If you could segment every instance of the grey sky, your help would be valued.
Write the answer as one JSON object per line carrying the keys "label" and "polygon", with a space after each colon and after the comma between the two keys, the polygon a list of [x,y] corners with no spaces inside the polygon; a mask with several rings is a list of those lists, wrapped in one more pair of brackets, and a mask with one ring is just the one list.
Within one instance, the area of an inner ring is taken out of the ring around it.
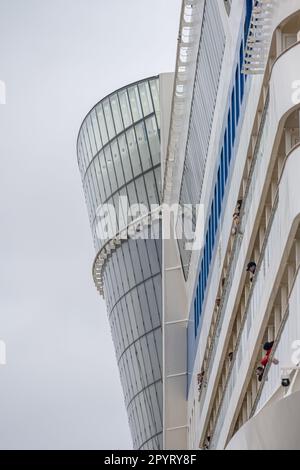
{"label": "grey sky", "polygon": [[104,304],[94,288],[91,276],[91,267],[94,256],[92,241],[76,159],[75,148],[78,129],[85,114],[102,97],[117,88],[143,77],[174,69],[180,6],[181,0],[26,0],[0,0],[0,79],[7,83],[7,104],[0,106],[0,337],[7,344],[7,366],[0,366],[0,449],[46,449],[131,448],[131,443],[118,373]]}

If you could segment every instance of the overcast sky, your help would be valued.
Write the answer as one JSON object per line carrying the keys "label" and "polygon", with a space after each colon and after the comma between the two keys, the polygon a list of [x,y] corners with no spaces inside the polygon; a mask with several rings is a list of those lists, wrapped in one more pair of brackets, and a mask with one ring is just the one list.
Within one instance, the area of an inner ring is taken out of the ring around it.
{"label": "overcast sky", "polygon": [[91,268],[94,255],[92,240],[76,158],[76,140],[81,121],[91,107],[107,93],[138,79],[174,69],[181,0],[0,0],[0,80],[5,81],[7,89],[7,105],[0,105],[0,338],[7,344],[7,366],[0,366],[0,449],[124,449],[132,447],[118,372],[104,303],[98,295],[92,281]]}

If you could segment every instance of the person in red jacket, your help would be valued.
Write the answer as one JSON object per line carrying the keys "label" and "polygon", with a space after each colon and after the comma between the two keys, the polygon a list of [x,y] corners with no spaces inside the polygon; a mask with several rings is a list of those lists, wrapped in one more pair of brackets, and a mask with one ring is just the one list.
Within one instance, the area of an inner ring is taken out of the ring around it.
{"label": "person in red jacket", "polygon": [[[265,354],[261,360],[259,365],[256,370],[256,374],[259,382],[261,382],[263,377],[264,373],[266,367],[269,362],[271,353],[274,343],[274,341],[270,342],[266,342],[263,347]],[[276,365],[280,362],[275,358],[272,358],[272,363]]]}
{"label": "person in red jacket", "polygon": [[[274,343],[274,341],[270,342],[266,342],[263,347],[264,351],[266,352],[264,357],[263,357],[261,361],[261,365],[264,367],[266,367],[269,361],[271,353]],[[276,365],[280,362],[275,358],[273,358],[271,362]]]}

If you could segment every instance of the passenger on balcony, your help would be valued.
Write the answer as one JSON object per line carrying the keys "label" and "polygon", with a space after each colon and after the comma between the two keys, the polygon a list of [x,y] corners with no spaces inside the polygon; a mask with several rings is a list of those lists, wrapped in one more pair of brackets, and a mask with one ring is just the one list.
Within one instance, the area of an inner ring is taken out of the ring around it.
{"label": "passenger on balcony", "polygon": [[263,377],[264,371],[264,367],[260,366],[259,365],[256,369],[256,374],[259,382],[261,382]]}
{"label": "passenger on balcony", "polygon": [[200,392],[201,391],[203,386],[206,386],[206,383],[204,381],[205,372],[206,371],[202,370],[201,373],[197,374],[198,391]]}
{"label": "passenger on balcony", "polygon": [[208,450],[210,445],[211,438],[212,437],[208,436],[206,437],[206,441],[204,445],[204,450]]}
{"label": "passenger on balcony", "polygon": [[252,282],[254,277],[254,273],[255,275],[257,265],[256,264],[254,261],[250,261],[247,266],[246,272],[250,272],[250,282]]}
{"label": "passenger on balcony", "polygon": [[242,202],[242,200],[238,200],[235,210],[233,214],[233,222],[232,235],[241,234],[243,234],[242,233],[239,228],[240,222],[240,214]]}
{"label": "passenger on balcony", "polygon": [[[258,378],[258,381],[261,382],[266,367],[269,362],[270,358],[270,356],[274,343],[274,341],[270,342],[266,342],[263,347],[264,351],[266,352],[265,356],[261,359],[260,364],[257,368],[256,370],[256,374]],[[279,363],[278,359],[274,358],[273,357],[271,361],[274,365],[278,365]]]}
{"label": "passenger on balcony", "polygon": [[[263,347],[263,348],[266,353],[264,357],[263,357],[261,361],[261,365],[264,367],[266,367],[269,361],[271,352],[274,344],[274,341],[270,342],[266,342]],[[273,357],[271,362],[276,365],[280,364],[279,363],[278,359],[274,358]]]}

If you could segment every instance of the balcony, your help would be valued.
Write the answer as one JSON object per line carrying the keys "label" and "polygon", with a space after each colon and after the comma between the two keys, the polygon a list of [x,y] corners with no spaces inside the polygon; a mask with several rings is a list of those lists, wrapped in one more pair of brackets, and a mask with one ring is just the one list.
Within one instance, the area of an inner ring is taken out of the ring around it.
{"label": "balcony", "polygon": [[[270,83],[270,103],[266,100],[265,108],[260,118],[260,124],[255,146],[254,156],[249,164],[242,183],[241,197],[243,201],[243,213],[241,221],[241,231],[243,235],[234,240],[232,247],[222,293],[220,306],[212,324],[215,332],[209,340],[209,354],[206,359],[206,371],[205,383],[208,387],[203,387],[200,396],[199,412],[203,411],[200,417],[202,424],[200,428],[204,429],[204,420],[209,411],[213,423],[219,415],[218,409],[222,402],[224,385],[228,379],[228,371],[232,369],[233,364],[225,364],[223,359],[227,356],[224,346],[228,329],[228,299],[235,298],[240,281],[236,277],[236,271],[241,272],[244,263],[242,254],[247,253],[247,247],[252,247],[248,255],[249,259],[261,260],[266,243],[271,217],[274,217],[274,206],[278,190],[278,186],[287,156],[300,141],[299,124],[299,106],[294,106],[291,97],[291,84],[294,76],[300,76],[298,69],[300,44],[296,43],[280,56],[273,67]],[[248,308],[249,295],[253,293],[254,286],[246,285],[237,310],[235,322],[232,326],[233,333],[229,343],[225,346],[228,351],[235,351],[241,332],[245,309]],[[222,367],[219,379],[219,390],[214,389],[218,366]],[[208,411],[209,400],[215,395],[215,409]],[[255,305],[259,305],[259,296],[257,289],[253,299],[255,311]],[[207,432],[208,436],[215,429],[214,425]],[[239,361],[239,356],[237,352],[233,356]],[[256,237],[251,233],[255,226]],[[256,222],[259,213],[261,223]],[[247,320],[250,329],[252,320]],[[256,276],[259,280],[259,270]],[[280,224],[276,229],[280,231]]]}

